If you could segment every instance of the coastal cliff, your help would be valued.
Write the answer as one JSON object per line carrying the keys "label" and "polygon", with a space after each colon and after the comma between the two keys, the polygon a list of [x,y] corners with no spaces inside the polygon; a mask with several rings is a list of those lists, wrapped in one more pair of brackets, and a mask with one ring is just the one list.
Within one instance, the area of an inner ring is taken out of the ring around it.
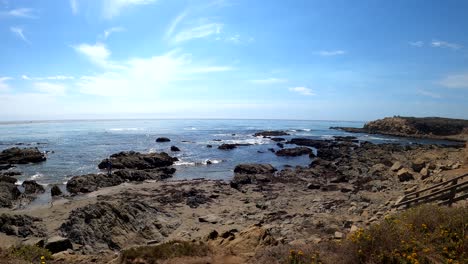
{"label": "coastal cliff", "polygon": [[362,128],[344,127],[332,127],[332,129],[337,129],[353,133],[362,133],[379,134],[396,136],[422,138],[438,139],[460,141],[468,141],[468,120],[436,117],[422,117],[424,118],[395,116],[393,117],[388,117],[366,123]]}

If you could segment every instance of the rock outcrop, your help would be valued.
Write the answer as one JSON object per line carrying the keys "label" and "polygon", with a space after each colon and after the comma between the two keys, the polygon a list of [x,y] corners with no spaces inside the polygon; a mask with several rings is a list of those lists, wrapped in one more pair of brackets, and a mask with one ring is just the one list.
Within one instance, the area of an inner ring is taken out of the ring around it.
{"label": "rock outcrop", "polygon": [[31,194],[35,194],[44,193],[45,191],[44,187],[33,180],[27,180],[22,183],[22,187],[24,188],[24,193],[29,195]]}
{"label": "rock outcrop", "polygon": [[272,165],[268,164],[240,164],[235,167],[234,172],[238,174],[271,174],[277,171]]}
{"label": "rock outcrop", "polygon": [[249,146],[253,144],[249,144],[245,143],[247,144],[220,144],[222,145],[218,146],[218,149],[223,150],[231,150],[236,148],[240,146]]}
{"label": "rock outcrop", "polygon": [[0,176],[0,207],[6,207],[10,208],[14,206],[15,201],[21,196],[21,192],[20,192],[15,184],[17,180],[14,178],[7,176]]}
{"label": "rock outcrop", "polygon": [[25,215],[14,215],[2,214],[0,217],[0,231],[8,235],[21,237],[25,238],[30,236],[39,237],[44,237],[46,234],[45,228],[42,222],[42,218],[33,217]]}
{"label": "rock outcrop", "polygon": [[259,137],[259,136],[266,137],[272,137],[283,136],[290,135],[290,134],[284,131],[261,131],[263,132],[258,132],[254,134],[254,136]]}
{"label": "rock outcrop", "polygon": [[160,137],[156,139],[156,142],[161,143],[166,142],[170,142],[171,140],[169,138],[165,137]]}
{"label": "rock outcrop", "polygon": [[37,163],[42,162],[46,160],[46,156],[36,148],[25,148],[21,149],[21,148],[14,147],[12,148],[6,149],[0,152],[0,164],[18,164]]}
{"label": "rock outcrop", "polygon": [[77,209],[71,212],[69,218],[60,228],[62,235],[68,238],[74,243],[84,246],[84,250],[90,252],[96,252],[102,249],[107,249],[118,250],[130,244],[135,243],[143,244],[147,241],[163,241],[171,232],[177,228],[180,224],[172,215],[158,208],[151,206],[144,202],[134,201],[120,201],[115,203],[107,202],[100,202]]}

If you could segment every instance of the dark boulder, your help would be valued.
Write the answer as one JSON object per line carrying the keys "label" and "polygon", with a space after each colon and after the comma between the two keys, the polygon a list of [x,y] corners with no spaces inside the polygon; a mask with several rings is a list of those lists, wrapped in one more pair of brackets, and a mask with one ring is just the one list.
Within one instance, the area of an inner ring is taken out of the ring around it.
{"label": "dark boulder", "polygon": [[35,163],[42,162],[46,160],[46,156],[36,148],[26,148],[22,149],[20,148],[15,147],[3,150],[0,154],[0,163],[9,164],[20,164]]}
{"label": "dark boulder", "polygon": [[33,194],[44,193],[45,191],[44,187],[33,180],[27,180],[22,183],[22,187],[25,189],[24,193],[27,194]]}
{"label": "dark boulder", "polygon": [[313,153],[311,149],[306,147],[298,147],[294,148],[290,148],[278,150],[275,154],[278,156],[289,156],[291,157],[305,155],[309,155]]}
{"label": "dark boulder", "polygon": [[234,172],[238,174],[271,174],[277,171],[272,165],[268,164],[240,164],[235,167]]}
{"label": "dark boulder", "polygon": [[0,164],[0,171],[3,170],[7,170],[14,167],[13,165],[9,164]]}
{"label": "dark boulder", "polygon": [[61,190],[58,185],[53,185],[51,189],[51,195],[52,197],[59,196],[63,194]]}
{"label": "dark boulder", "polygon": [[156,142],[161,143],[166,142],[170,142],[171,140],[169,138],[165,137],[160,137],[156,139]]}
{"label": "dark boulder", "polygon": [[205,146],[208,148],[212,148],[214,146],[210,145]]}
{"label": "dark boulder", "polygon": [[73,249],[73,246],[70,240],[71,239],[61,237],[59,236],[55,236],[53,237],[48,239],[46,245],[45,243],[45,248],[51,252],[53,254],[68,250],[69,249]]}
{"label": "dark boulder", "polygon": [[284,144],[282,143],[277,143],[276,145],[280,148],[284,148]]}
{"label": "dark boulder", "polygon": [[14,178],[7,176],[1,176],[0,179],[0,208],[5,207],[9,207],[7,208],[13,207],[15,201],[21,196],[21,192],[20,192],[15,184],[17,180]]}
{"label": "dark boulder", "polygon": [[317,157],[318,157],[324,160],[331,161],[332,161],[341,157],[342,157],[343,153],[342,153],[338,150],[327,148],[322,148],[317,150]]}
{"label": "dark boulder", "polygon": [[175,146],[171,146],[170,150],[174,152],[178,152],[181,150],[179,148]]}
{"label": "dark boulder", "polygon": [[[137,152],[131,151],[129,152],[121,152],[110,156],[110,160],[112,163],[112,167],[116,169],[150,169],[164,167],[173,165],[173,164],[178,158],[174,158],[163,152],[159,153],[154,153],[144,154]],[[99,169],[106,169],[108,165],[105,158],[98,166]]]}
{"label": "dark boulder", "polygon": [[270,137],[275,136],[275,137],[279,136],[283,136],[290,135],[287,132],[283,131],[263,131],[261,132],[255,133],[254,136],[259,137],[257,136]]}

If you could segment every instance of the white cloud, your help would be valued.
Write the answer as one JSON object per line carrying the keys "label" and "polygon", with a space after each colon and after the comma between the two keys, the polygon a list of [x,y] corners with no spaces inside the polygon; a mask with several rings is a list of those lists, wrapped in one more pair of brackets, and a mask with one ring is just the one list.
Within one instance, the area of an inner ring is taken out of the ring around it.
{"label": "white cloud", "polygon": [[342,50],[332,50],[328,51],[321,51],[317,52],[318,55],[323,56],[334,56],[343,55],[347,53],[346,51]]}
{"label": "white cloud", "polygon": [[103,39],[107,39],[112,33],[121,32],[125,30],[125,28],[121,27],[113,27],[111,28],[110,28],[104,31],[103,35]]}
{"label": "white cloud", "polygon": [[65,94],[66,89],[64,85],[60,84],[45,82],[38,82],[34,83],[34,88],[38,91],[45,94],[53,96],[64,96]]}
{"label": "white cloud", "polygon": [[77,51],[77,52],[87,57],[90,61],[99,66],[104,67],[112,67],[112,63],[108,61],[108,59],[111,54],[111,53],[108,49],[105,44],[101,43],[97,43],[93,45],[84,43],[72,47]]}
{"label": "white cloud", "polygon": [[284,83],[288,81],[286,79],[274,78],[268,78],[266,79],[262,79],[250,80],[251,83],[258,84],[271,84]]}
{"label": "white cloud", "polygon": [[298,93],[302,95],[308,96],[312,96],[316,94],[314,93],[313,92],[310,88],[302,87],[295,87],[293,88],[289,88],[289,91]]}
{"label": "white cloud", "polygon": [[449,75],[442,80],[440,82],[441,85],[448,88],[468,88],[468,72],[464,72],[466,73],[453,74]]}
{"label": "white cloud", "polygon": [[172,42],[177,43],[188,41],[193,39],[209,37],[209,36],[218,34],[222,31],[223,24],[219,23],[207,23],[183,30],[175,35],[172,41]]}
{"label": "white cloud", "polygon": [[421,47],[425,44],[424,43],[423,41],[417,41],[413,42],[409,42],[409,45],[416,47]]}
{"label": "white cloud", "polygon": [[205,74],[229,71],[234,69],[228,66],[211,65],[202,63],[197,63],[193,61],[190,54],[182,54],[177,51],[172,51],[165,54],[148,58],[134,58],[123,62],[115,63],[117,67],[93,76],[83,76],[76,84],[78,88],[82,93],[95,95],[116,97],[123,96],[130,97],[143,95],[151,97],[158,93],[159,90],[166,88],[175,82],[190,80]]}
{"label": "white cloud", "polygon": [[79,7],[78,0],[70,0],[70,5],[72,12],[74,15],[78,14],[79,11]]}
{"label": "white cloud", "polygon": [[46,80],[56,80],[60,81],[67,80],[73,80],[74,78],[73,76],[61,75],[50,76],[42,77],[30,77],[26,75],[22,75],[21,78],[24,80],[33,80],[37,81]]}
{"label": "white cloud", "polygon": [[433,47],[448,48],[455,50],[461,49],[462,47],[462,45],[455,43],[451,43],[446,41],[434,40],[431,42],[431,46]]}
{"label": "white cloud", "polygon": [[151,4],[152,3],[156,2],[156,0],[103,0],[103,17],[107,19],[110,19],[119,15],[124,10],[132,6],[143,5]]}
{"label": "white cloud", "polygon": [[27,43],[30,43],[26,37],[25,36],[23,30],[23,28],[19,27],[10,27],[10,31]]}
{"label": "white cloud", "polygon": [[14,9],[7,11],[2,11],[0,12],[0,16],[12,17],[25,18],[36,18],[38,17],[34,15],[34,9],[28,8],[16,8],[18,9]]}
{"label": "white cloud", "polygon": [[437,93],[432,92],[424,89],[418,89],[416,92],[421,95],[429,97],[436,98],[436,99],[441,98],[441,95]]}
{"label": "white cloud", "polygon": [[166,39],[169,39],[172,35],[181,21],[187,16],[188,12],[189,11],[185,11],[181,13],[180,13],[170,24],[166,31],[165,36]]}
{"label": "white cloud", "polygon": [[10,90],[10,86],[6,83],[6,81],[11,80],[13,79],[10,77],[0,77],[0,92],[6,92]]}

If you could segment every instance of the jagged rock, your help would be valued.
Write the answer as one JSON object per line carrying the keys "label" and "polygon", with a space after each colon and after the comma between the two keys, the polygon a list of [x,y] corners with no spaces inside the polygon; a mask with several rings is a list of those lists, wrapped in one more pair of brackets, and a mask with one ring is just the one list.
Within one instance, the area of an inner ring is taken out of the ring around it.
{"label": "jagged rock", "polygon": [[9,164],[0,164],[0,171],[3,170],[7,170],[14,167],[13,165]]}
{"label": "jagged rock", "polygon": [[395,171],[395,172],[400,170],[403,166],[401,163],[402,162],[396,161],[392,166],[390,169],[391,171]]}
{"label": "jagged rock", "polygon": [[[169,166],[174,165],[172,164],[179,159],[174,158],[163,152],[159,153],[154,153],[144,154],[137,152],[131,151],[129,152],[121,152],[110,156],[110,160],[114,169],[151,169]],[[105,159],[98,165],[99,169],[107,169],[107,164],[106,159]]]}
{"label": "jagged rock", "polygon": [[15,147],[3,150],[0,154],[0,163],[14,164],[18,164],[37,163],[42,162],[46,160],[46,156],[36,148],[26,148],[22,149],[20,148]]}
{"label": "jagged rock", "polygon": [[179,152],[181,150],[179,148],[175,146],[171,146],[171,151],[175,152]]}
{"label": "jagged rock", "polygon": [[284,148],[284,144],[280,143],[275,144],[280,148]]}
{"label": "jagged rock", "polygon": [[48,239],[47,238],[47,243],[45,244],[45,248],[51,252],[53,254],[68,250],[69,249],[73,249],[73,246],[70,240],[70,239],[58,236],[55,236]]}
{"label": "jagged rock", "polygon": [[234,172],[240,174],[271,174],[277,171],[271,164],[240,164],[235,167]]}
{"label": "jagged rock", "polygon": [[90,252],[96,252],[102,249],[107,249],[118,250],[130,244],[143,244],[150,240],[161,242],[173,231],[181,224],[173,215],[158,208],[151,206],[144,202],[121,200],[115,203],[107,202],[100,202],[76,209],[71,212],[66,222],[64,222],[60,228],[62,235],[68,238],[74,243],[85,246]]}
{"label": "jagged rock", "polygon": [[317,153],[317,157],[318,157],[324,160],[331,161],[335,160],[341,157],[342,157],[342,153],[340,151],[332,149],[324,148],[320,148],[322,149],[318,149]]}
{"label": "jagged rock", "polygon": [[273,175],[263,174],[235,174],[233,178],[230,183],[230,187],[237,189],[242,185],[249,184],[258,184],[262,183],[271,182],[273,177]]}
{"label": "jagged rock", "polygon": [[248,254],[256,251],[257,249],[266,247],[267,246],[273,246],[278,244],[278,241],[275,240],[268,229],[256,226],[251,226],[239,232],[236,230],[232,230],[223,237],[223,234],[216,239],[208,242],[213,244],[235,254]]}
{"label": "jagged rock", "polygon": [[62,194],[62,192],[58,185],[53,185],[51,189],[51,195],[52,197],[57,196],[63,195]]}
{"label": "jagged rock", "polygon": [[169,138],[165,137],[160,137],[156,139],[156,142],[161,143],[166,142],[170,142],[171,140]]}
{"label": "jagged rock", "polygon": [[338,231],[337,230],[334,234],[334,238],[337,239],[343,239],[344,238],[344,234]]}
{"label": "jagged rock", "polygon": [[257,136],[269,137],[276,136],[274,137],[281,136],[290,135],[287,132],[283,131],[263,131],[261,132],[255,133],[254,136],[259,137]]}
{"label": "jagged rock", "polygon": [[33,194],[44,193],[45,191],[44,187],[33,180],[27,180],[22,183],[22,186],[25,190],[24,191],[25,194]]}
{"label": "jagged rock", "polygon": [[422,159],[421,158],[417,158],[416,160],[412,162],[412,168],[415,172],[419,172],[426,166],[426,162]]}
{"label": "jagged rock", "polygon": [[426,168],[424,168],[420,171],[421,177],[422,175],[422,179],[425,179],[429,177],[430,175],[428,168],[424,167]]}
{"label": "jagged rock", "polygon": [[313,153],[311,149],[306,147],[297,147],[293,148],[289,148],[278,150],[275,154],[278,156],[288,156],[292,157],[304,155],[309,155]]}
{"label": "jagged rock", "polygon": [[412,172],[405,168],[401,169],[397,172],[397,174],[398,178],[400,182],[411,181],[409,180],[414,180],[414,176]]}
{"label": "jagged rock", "polygon": [[46,232],[41,218],[33,217],[25,215],[14,215],[2,214],[0,217],[0,232],[6,233],[8,235],[16,236],[25,238],[31,236],[40,237],[44,237]]}
{"label": "jagged rock", "polygon": [[69,192],[73,194],[82,193],[86,193],[96,191],[97,189],[107,187],[119,185],[125,182],[139,182],[147,180],[162,180],[171,177],[175,172],[175,168],[158,168],[160,169],[144,170],[120,170],[115,172],[111,175],[103,174],[91,174],[79,176],[75,176],[70,179],[67,183],[66,187]]}

